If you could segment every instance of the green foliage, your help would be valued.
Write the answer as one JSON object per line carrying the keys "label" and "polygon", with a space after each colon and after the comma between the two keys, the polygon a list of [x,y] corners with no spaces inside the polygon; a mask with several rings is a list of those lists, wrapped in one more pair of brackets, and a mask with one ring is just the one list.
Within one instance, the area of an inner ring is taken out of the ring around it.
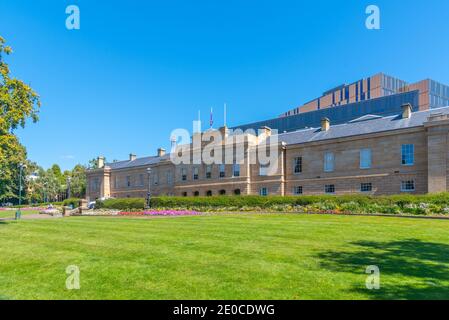
{"label": "green foliage", "polygon": [[27,120],[31,118],[34,122],[38,120],[38,111],[40,107],[40,103],[38,95],[30,87],[20,80],[11,77],[8,65],[4,60],[4,56],[12,54],[12,48],[7,46],[4,39],[0,36],[0,202],[8,200],[15,201],[17,198],[19,181],[18,164],[26,162],[26,151],[17,138],[12,132],[19,127],[24,127]]}
{"label": "green foliage", "polygon": [[73,206],[71,207],[75,208],[79,207],[79,203],[81,199],[75,198],[69,198],[65,200],[62,203],[63,206]]}
{"label": "green foliage", "polygon": [[417,195],[374,196],[356,195],[334,196],[327,195],[313,196],[270,196],[266,197],[256,196],[225,196],[203,197],[156,197],[151,199],[151,206],[154,208],[186,209],[204,211],[266,211],[281,212],[336,213],[369,213],[373,214],[377,213],[390,214],[413,214],[417,215],[430,214],[449,214],[449,193],[441,193],[443,194]]}
{"label": "green foliage", "polygon": [[96,205],[95,207],[99,209],[106,209],[129,210],[143,210],[145,207],[145,199],[139,198],[123,198],[119,199],[108,199],[103,201],[99,200],[97,200]]}

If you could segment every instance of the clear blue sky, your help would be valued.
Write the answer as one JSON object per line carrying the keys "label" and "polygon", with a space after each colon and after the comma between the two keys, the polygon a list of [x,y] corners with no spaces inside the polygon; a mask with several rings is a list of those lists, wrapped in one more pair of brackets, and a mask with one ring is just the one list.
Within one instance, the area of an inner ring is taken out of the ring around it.
{"label": "clear blue sky", "polygon": [[[28,151],[29,158],[46,167],[58,162],[64,170],[102,154],[110,160],[127,158],[130,151],[141,157],[154,154],[159,146],[169,147],[170,131],[175,128],[190,128],[200,108],[205,123],[208,119],[210,107],[214,107],[216,127],[222,124],[222,104],[228,103],[228,125],[235,125],[270,118],[320,95],[323,91],[345,82],[350,82],[381,71],[411,82],[429,77],[449,84],[449,0],[409,1],[402,0],[276,1],[221,0],[189,1],[114,1],[62,0],[20,1],[0,0],[0,33],[16,51],[9,59],[14,75],[30,84],[41,95],[42,105],[39,122],[17,132]],[[81,9],[81,31],[68,31],[65,27],[65,7],[76,3]],[[370,4],[377,4],[381,11],[381,31],[365,29],[365,8]]]}

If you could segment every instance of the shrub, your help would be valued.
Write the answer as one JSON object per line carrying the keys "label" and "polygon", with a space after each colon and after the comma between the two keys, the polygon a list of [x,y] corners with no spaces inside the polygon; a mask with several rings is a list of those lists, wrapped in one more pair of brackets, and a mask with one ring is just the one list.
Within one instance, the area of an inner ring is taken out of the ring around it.
{"label": "shrub", "polygon": [[62,203],[63,206],[72,206],[74,208],[80,207],[79,206],[80,199],[76,198],[69,198],[65,200]]}
{"label": "shrub", "polygon": [[442,194],[418,195],[404,194],[400,195],[388,196],[348,195],[339,196],[329,195],[305,196],[269,196],[265,197],[257,196],[223,196],[201,197],[154,197],[151,201],[151,207],[156,208],[174,208],[207,211],[279,211],[331,212],[374,213],[397,214],[405,213],[412,214],[449,214],[449,193],[440,193]]}
{"label": "shrub", "polygon": [[119,199],[108,199],[103,201],[97,200],[96,205],[95,207],[99,209],[103,208],[106,209],[129,210],[129,211],[136,210],[143,210],[145,207],[145,199],[141,198],[123,198]]}

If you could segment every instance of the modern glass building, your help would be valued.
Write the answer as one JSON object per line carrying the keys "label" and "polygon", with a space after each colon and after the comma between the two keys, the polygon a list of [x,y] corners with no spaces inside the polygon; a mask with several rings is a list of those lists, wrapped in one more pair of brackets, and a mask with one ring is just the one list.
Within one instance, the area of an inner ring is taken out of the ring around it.
{"label": "modern glass building", "polygon": [[449,105],[449,86],[442,84],[430,79],[423,80],[415,83],[409,84],[405,81],[382,73],[377,74],[357,81],[350,84],[344,84],[323,93],[321,97],[317,98],[284,113],[279,117],[288,117],[303,113],[359,102],[398,94],[418,90],[419,92],[419,110],[425,110],[433,108],[443,107]]}
{"label": "modern glass building", "polygon": [[265,126],[276,130],[280,133],[294,131],[310,127],[320,127],[321,119],[328,118],[332,124],[342,124],[363,116],[368,114],[372,115],[387,116],[400,114],[402,109],[402,105],[407,104],[411,105],[413,111],[419,111],[419,90],[390,95],[374,99],[366,100],[330,108],[320,109],[313,111],[298,114],[286,117],[280,117],[268,120],[233,127],[232,129],[240,129],[244,131],[248,129],[252,129],[256,131],[260,128]]}

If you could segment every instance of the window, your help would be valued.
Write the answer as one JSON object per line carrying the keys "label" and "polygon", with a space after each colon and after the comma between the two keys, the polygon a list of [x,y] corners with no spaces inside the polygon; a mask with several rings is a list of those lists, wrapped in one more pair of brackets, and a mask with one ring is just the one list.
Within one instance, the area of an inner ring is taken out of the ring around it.
{"label": "window", "polygon": [[404,192],[408,192],[415,191],[415,181],[413,180],[408,180],[406,181],[402,181],[401,184],[401,191]]}
{"label": "window", "polygon": [[116,175],[114,178],[114,188],[117,189],[118,187],[118,178]]}
{"label": "window", "polygon": [[219,176],[220,178],[224,178],[225,176],[225,166],[224,164],[220,164],[219,169]]}
{"label": "window", "polygon": [[198,180],[199,178],[199,169],[198,167],[194,167],[193,170],[193,180]]}
{"label": "window", "polygon": [[361,183],[360,191],[363,192],[371,192],[372,190],[372,183]]}
{"label": "window", "polygon": [[226,191],[224,190],[220,190],[219,193],[219,195],[225,195],[226,193]]}
{"label": "window", "polygon": [[333,185],[325,185],[325,193],[330,194],[334,194],[335,192],[335,185],[331,184]]}
{"label": "window", "polygon": [[302,157],[295,157],[294,160],[294,173],[297,174],[302,173]]}
{"label": "window", "polygon": [[139,186],[144,186],[144,176],[143,174],[139,174]]}
{"label": "window", "polygon": [[166,174],[166,180],[168,185],[171,185],[173,182],[172,176],[172,172],[171,171],[167,171]]}
{"label": "window", "polygon": [[260,196],[267,196],[268,194],[268,189],[266,187],[262,187],[259,192]]}
{"label": "window", "polygon": [[211,179],[212,175],[212,166],[208,165],[206,167],[206,179]]}
{"label": "window", "polygon": [[234,191],[234,195],[240,195],[241,194],[241,190],[239,189],[235,189]]}
{"label": "window", "polygon": [[196,191],[192,194],[196,197],[200,196],[199,195],[199,191]]}
{"label": "window", "polygon": [[334,154],[331,152],[326,152],[324,158],[324,171],[327,172],[333,172],[334,170]]}
{"label": "window", "polygon": [[206,196],[212,196],[212,191],[210,190],[206,192]]}
{"label": "window", "polygon": [[402,165],[413,165],[414,163],[414,145],[412,144],[404,144],[406,145],[402,145],[401,152],[402,150]]}
{"label": "window", "polygon": [[371,156],[371,149],[363,149],[361,150],[360,151],[360,169],[367,169],[371,168],[371,161],[372,163]]}
{"label": "window", "polygon": [[187,192],[183,192],[182,195],[183,197],[187,197]]}
{"label": "window", "polygon": [[293,194],[295,195],[299,195],[303,194],[303,187],[301,186],[295,186],[293,189]]}
{"label": "window", "polygon": [[159,176],[158,172],[154,172],[153,175],[153,181],[154,185],[158,185],[159,183]]}
{"label": "window", "polygon": [[268,170],[269,166],[267,165],[260,165],[259,170],[259,175],[262,176],[267,176],[268,174]]}
{"label": "window", "polygon": [[132,177],[128,176],[126,178],[126,185],[127,187],[131,187],[131,178]]}
{"label": "window", "polygon": [[182,181],[186,181],[187,179],[187,170],[186,168],[182,168],[181,171],[181,177]]}
{"label": "window", "polygon": [[233,177],[239,177],[240,175],[240,164],[234,164],[233,167]]}

